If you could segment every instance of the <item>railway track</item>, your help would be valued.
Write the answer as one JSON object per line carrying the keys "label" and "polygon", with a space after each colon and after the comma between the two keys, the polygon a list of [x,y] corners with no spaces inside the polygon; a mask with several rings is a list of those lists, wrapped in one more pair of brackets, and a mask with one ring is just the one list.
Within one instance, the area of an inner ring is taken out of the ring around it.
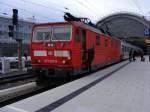
{"label": "railway track", "polygon": [[10,76],[0,77],[0,85],[8,83],[11,83],[24,80],[28,79],[35,78],[35,75],[33,74],[24,73],[22,74],[12,75]]}
{"label": "railway track", "polygon": [[[4,90],[0,91],[0,107],[3,107],[4,106],[18,101],[29,97],[35,95],[53,88],[57,87],[61,85],[77,79],[80,78],[81,78],[81,77],[77,77],[75,78],[74,78],[70,80],[66,81],[62,81],[62,83],[57,83],[47,86],[38,86],[37,87],[36,82],[32,82],[28,84],[17,87],[11,88]],[[15,78],[11,77],[13,78],[9,78],[14,80],[12,81],[19,80],[21,79],[19,78],[15,79]],[[24,78],[30,78],[27,76],[22,76],[22,80]],[[88,75],[92,73],[86,73],[86,75]],[[96,71],[91,72],[93,73],[98,71],[98,70]],[[9,82],[7,81],[2,81],[5,82]],[[107,67],[102,68],[104,69]],[[82,76],[83,77],[84,75],[85,77],[85,74]],[[34,78],[34,75],[33,76]]]}
{"label": "railway track", "polygon": [[38,94],[52,88],[53,87],[42,87],[36,86],[36,83],[34,82],[33,82],[19,86],[7,89],[0,91],[0,107],[2,107],[6,105],[10,104],[23,99],[27,98],[36,94]]}
{"label": "railway track", "polygon": [[40,93],[44,92],[48,90],[59,86],[65,83],[63,82],[58,84],[54,84],[46,86],[38,86],[37,87],[36,82],[30,82],[30,83],[15,87],[7,89],[1,90],[0,93],[0,108],[4,106],[24,99]]}

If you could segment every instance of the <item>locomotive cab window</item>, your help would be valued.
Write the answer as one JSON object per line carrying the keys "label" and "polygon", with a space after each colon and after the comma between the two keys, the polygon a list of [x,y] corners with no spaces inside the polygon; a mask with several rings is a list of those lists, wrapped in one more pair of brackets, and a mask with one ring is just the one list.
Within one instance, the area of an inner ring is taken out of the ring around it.
{"label": "locomotive cab window", "polygon": [[36,28],[33,35],[34,35],[33,40],[36,41],[48,41],[50,37],[50,28]]}
{"label": "locomotive cab window", "polygon": [[71,26],[57,26],[53,27],[52,41],[70,41],[71,39]]}

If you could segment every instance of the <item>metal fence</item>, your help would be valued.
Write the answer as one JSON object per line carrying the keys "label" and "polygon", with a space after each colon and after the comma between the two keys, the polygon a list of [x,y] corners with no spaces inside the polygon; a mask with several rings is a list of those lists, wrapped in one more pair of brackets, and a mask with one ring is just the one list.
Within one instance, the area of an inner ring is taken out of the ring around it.
{"label": "metal fence", "polygon": [[[13,70],[19,69],[18,62],[18,60],[14,60],[5,58],[1,58],[0,61],[0,72],[1,74],[5,74],[11,72]],[[30,61],[31,60],[22,60],[22,69],[26,68],[31,66]]]}

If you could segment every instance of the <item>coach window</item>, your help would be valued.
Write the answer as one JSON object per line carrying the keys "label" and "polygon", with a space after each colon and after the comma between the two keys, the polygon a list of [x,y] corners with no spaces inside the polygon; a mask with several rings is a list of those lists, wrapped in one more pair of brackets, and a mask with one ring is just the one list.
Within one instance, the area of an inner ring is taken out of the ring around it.
{"label": "coach window", "polygon": [[100,45],[100,35],[96,35],[96,45]]}
{"label": "coach window", "polygon": [[109,46],[108,45],[108,41],[109,40],[105,39],[105,47]]}
{"label": "coach window", "polygon": [[80,41],[79,33],[80,33],[78,29],[76,31],[75,37],[75,41],[78,42]]}

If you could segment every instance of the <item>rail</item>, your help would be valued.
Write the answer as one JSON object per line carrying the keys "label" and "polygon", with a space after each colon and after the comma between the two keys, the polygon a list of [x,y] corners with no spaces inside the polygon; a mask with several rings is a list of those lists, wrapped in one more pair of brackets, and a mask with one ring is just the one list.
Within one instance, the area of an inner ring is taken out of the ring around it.
{"label": "rail", "polygon": [[[8,75],[0,77],[0,85],[3,84],[10,83],[18,81],[20,81],[28,79],[35,78],[35,75],[33,74],[27,74],[27,72],[25,71],[21,71],[17,74],[12,75],[10,76],[6,76]],[[12,74],[13,74],[13,73],[12,72]]]}
{"label": "rail", "polygon": [[[34,86],[34,88],[30,87],[28,88],[30,89],[26,89],[22,86],[20,90],[17,88],[13,94],[12,91],[8,92],[4,91],[2,96],[1,94],[0,97],[0,107],[2,107],[9,104],[16,102],[21,100],[32,96],[36,94],[38,94],[42,92],[47,91],[53,88],[55,88],[61,85],[65,85],[64,84],[69,82],[80,78],[81,77],[78,77],[74,78],[70,80],[68,80],[64,82],[62,80],[62,83],[57,83],[57,81],[55,81],[55,83],[51,85],[43,86]],[[83,92],[100,82],[110,76],[115,72],[119,70],[131,62],[126,61],[128,62],[122,64],[119,66],[111,67],[109,72],[107,72],[99,77],[97,80],[97,78],[93,79],[93,82],[91,81],[92,82],[82,87],[76,91],[74,91],[78,94],[74,94],[74,92],[68,95],[67,97],[69,97],[68,100],[62,100],[66,97],[64,97],[61,99],[53,103],[53,104],[57,104],[53,107],[53,109],[57,107],[58,106],[63,105],[61,104],[66,103],[63,101],[67,101],[73,98]],[[90,73],[85,74],[87,75],[82,75],[82,77],[92,74]],[[93,71],[92,73],[95,73],[100,70],[95,70],[97,71]],[[33,82],[34,84],[32,85],[35,85],[35,83]],[[105,68],[106,67],[102,68],[105,69]],[[116,64],[118,64],[117,62]],[[108,67],[110,67],[109,65]],[[21,92],[18,92],[19,91]],[[7,93],[9,94],[6,94]]]}

